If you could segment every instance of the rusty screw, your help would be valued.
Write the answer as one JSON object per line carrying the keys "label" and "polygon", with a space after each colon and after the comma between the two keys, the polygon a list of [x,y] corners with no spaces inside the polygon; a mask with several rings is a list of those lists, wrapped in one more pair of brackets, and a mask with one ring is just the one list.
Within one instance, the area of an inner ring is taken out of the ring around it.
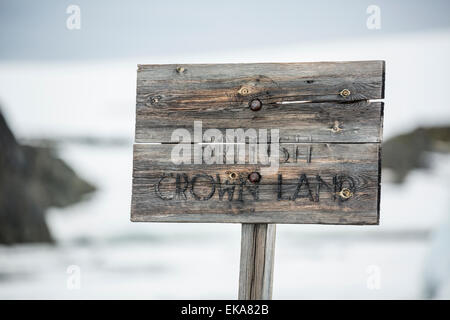
{"label": "rusty screw", "polygon": [[254,183],[258,183],[260,181],[261,177],[261,175],[257,172],[253,172],[249,174],[248,178],[250,182]]}
{"label": "rusty screw", "polygon": [[253,111],[259,111],[262,107],[262,103],[259,99],[255,99],[253,100],[249,103],[250,110],[251,109]]}
{"label": "rusty screw", "polygon": [[351,93],[349,89],[343,89],[340,93],[341,96],[344,97],[348,97]]}

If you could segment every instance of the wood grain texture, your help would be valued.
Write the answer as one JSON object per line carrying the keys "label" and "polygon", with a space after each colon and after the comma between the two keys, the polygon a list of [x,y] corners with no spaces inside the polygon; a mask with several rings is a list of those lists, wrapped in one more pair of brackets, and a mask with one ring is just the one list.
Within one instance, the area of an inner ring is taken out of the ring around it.
{"label": "wood grain texture", "polygon": [[[286,131],[282,136],[281,142],[296,142],[298,136],[317,142],[347,142],[351,141],[370,142],[380,142],[380,104],[371,104],[364,102],[348,106],[344,103],[384,98],[384,61],[359,61],[355,62],[287,63],[190,65],[142,65],[138,67],[136,116],[136,142],[170,142],[170,135],[174,128],[192,128],[194,120],[202,120],[204,128],[270,128],[277,127]],[[252,111],[247,107],[252,99],[259,99],[263,104],[262,110]],[[344,128],[337,136],[329,133],[335,121],[343,122]],[[312,102],[304,105],[285,103],[293,101]],[[339,95],[344,88],[350,91],[350,96]],[[326,104],[317,104],[313,102],[335,102]]]}
{"label": "wood grain texture", "polygon": [[[385,67],[384,61],[357,61],[352,62],[284,63],[193,65],[142,65],[138,66],[135,140],[133,170],[132,221],[189,222],[274,223],[365,224],[379,224],[380,177],[380,144],[382,140],[383,103],[368,100],[384,98],[384,85]],[[219,163],[207,165],[202,152],[211,146],[193,141],[194,121],[202,121],[202,130],[219,129],[224,136],[227,129],[279,130],[279,170],[275,173],[264,173],[258,183],[252,183],[248,177],[251,172],[263,173],[267,167],[248,159],[248,148],[255,147],[245,143],[246,153],[245,163],[238,164],[227,162],[228,149]],[[177,129],[186,129],[192,139],[191,161],[180,165],[172,162],[171,153],[175,147],[171,134]],[[263,104],[259,111],[252,111],[248,104],[256,98]],[[341,92],[348,89],[348,95]]]}
{"label": "wood grain texture", "polygon": [[[206,222],[265,223],[311,223],[334,224],[378,224],[378,201],[379,175],[378,168],[379,144],[288,144],[280,144],[280,149],[286,149],[291,154],[297,153],[298,157],[280,158],[278,172],[262,175],[260,182],[255,184],[249,182],[248,175],[252,172],[261,172],[262,166],[258,164],[229,165],[225,164],[193,164],[175,165],[171,162],[170,153],[173,145],[155,145],[141,144],[135,145],[133,178],[132,221]],[[352,193],[351,199],[343,199],[337,194],[344,188],[350,189]],[[306,150],[311,150],[311,158],[310,162],[301,154]],[[236,179],[230,179],[230,173],[236,173]]]}
{"label": "wood grain texture", "polygon": [[202,121],[203,130],[212,129],[220,129],[225,135],[225,129],[249,128],[258,129],[279,129],[279,142],[361,142],[381,142],[381,127],[383,107],[383,102],[374,102],[360,101],[353,103],[339,103],[335,102],[321,103],[302,103],[265,105],[260,111],[252,111],[248,107],[240,108],[222,106],[214,107],[210,105],[202,109],[195,104],[181,108],[179,106],[174,108],[145,108],[139,114],[136,124],[136,142],[171,142],[171,136],[175,129],[183,128],[188,130],[193,138],[194,121]]}
{"label": "wood grain texture", "polygon": [[276,224],[242,224],[240,268],[239,285],[238,300],[269,300],[272,296],[273,274],[275,246],[276,228]]}

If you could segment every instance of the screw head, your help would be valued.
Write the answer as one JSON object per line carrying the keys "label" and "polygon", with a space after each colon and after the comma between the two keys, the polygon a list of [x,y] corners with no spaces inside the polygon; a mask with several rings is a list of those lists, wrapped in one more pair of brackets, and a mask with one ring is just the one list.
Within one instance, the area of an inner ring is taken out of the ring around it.
{"label": "screw head", "polygon": [[182,73],[186,72],[185,71],[185,68],[184,68],[180,66],[176,68],[176,71],[181,74]]}
{"label": "screw head", "polygon": [[260,181],[261,177],[261,175],[257,172],[253,172],[249,174],[248,178],[250,182],[254,183],[258,183]]}
{"label": "screw head", "polygon": [[254,100],[250,101],[249,106],[252,111],[259,111],[262,107],[262,102],[258,99],[252,99]]}
{"label": "screw head", "polygon": [[344,97],[348,97],[351,93],[349,89],[343,89],[340,93],[341,96]]}

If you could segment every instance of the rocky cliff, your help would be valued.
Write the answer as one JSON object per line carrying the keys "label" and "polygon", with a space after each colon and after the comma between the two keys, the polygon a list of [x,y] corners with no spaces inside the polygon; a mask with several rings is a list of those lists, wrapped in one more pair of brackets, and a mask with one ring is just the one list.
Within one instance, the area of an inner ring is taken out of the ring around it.
{"label": "rocky cliff", "polygon": [[8,126],[4,117],[0,111],[0,244],[9,244],[31,242],[53,242],[52,237],[45,220],[45,212],[47,208],[52,206],[63,207],[80,201],[85,194],[95,191],[93,186],[79,177],[64,161],[58,158],[53,149],[46,147],[27,146],[19,144]]}

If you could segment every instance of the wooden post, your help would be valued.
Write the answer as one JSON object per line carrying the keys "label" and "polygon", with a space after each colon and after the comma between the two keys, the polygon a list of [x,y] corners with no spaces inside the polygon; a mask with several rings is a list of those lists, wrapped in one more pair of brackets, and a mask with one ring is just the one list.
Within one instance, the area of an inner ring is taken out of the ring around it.
{"label": "wooden post", "polygon": [[241,246],[240,268],[239,285],[239,291],[238,298],[241,300],[269,300],[272,296],[273,270],[276,232],[276,224],[250,224],[242,223]]}

